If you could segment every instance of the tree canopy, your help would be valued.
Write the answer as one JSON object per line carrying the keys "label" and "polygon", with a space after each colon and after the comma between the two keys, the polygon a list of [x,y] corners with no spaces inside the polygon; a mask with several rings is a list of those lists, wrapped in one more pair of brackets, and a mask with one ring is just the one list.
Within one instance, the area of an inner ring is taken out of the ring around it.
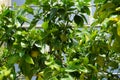
{"label": "tree canopy", "polygon": [[[95,0],[93,5],[96,9],[96,10],[93,16],[94,20],[92,24],[88,25],[89,21],[87,20],[86,15],[91,16],[90,6],[91,0],[26,0],[25,4],[18,6],[14,4],[13,8],[5,7],[4,6],[0,12],[0,80],[7,80],[5,79],[15,80],[19,78],[19,75],[23,75],[26,80],[31,80],[32,76],[37,76],[36,80],[100,80],[106,79],[111,80],[116,80],[120,79],[119,75],[113,73],[120,73],[120,4],[119,0]],[[15,70],[15,64],[18,64],[20,70],[18,71]],[[34,17],[30,20],[27,16],[30,15]],[[42,25],[38,25],[39,21],[42,21]],[[24,27],[25,23],[29,26]],[[37,28],[36,26],[41,26]]]}

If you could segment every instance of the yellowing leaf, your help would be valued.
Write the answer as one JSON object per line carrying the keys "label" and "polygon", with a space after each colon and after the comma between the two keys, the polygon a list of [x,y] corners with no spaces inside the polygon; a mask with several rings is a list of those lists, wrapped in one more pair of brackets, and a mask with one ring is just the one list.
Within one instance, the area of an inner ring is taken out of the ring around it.
{"label": "yellowing leaf", "polygon": [[83,41],[81,39],[79,42],[79,45],[82,45]]}
{"label": "yellowing leaf", "polygon": [[89,36],[87,35],[85,35],[86,42],[90,41],[89,40]]}
{"label": "yellowing leaf", "polygon": [[120,11],[120,7],[118,7],[114,10],[119,11]]}
{"label": "yellowing leaf", "polygon": [[120,37],[120,21],[118,22],[117,23],[118,27],[117,28],[117,33]]}
{"label": "yellowing leaf", "polygon": [[10,68],[9,70],[5,70],[4,73],[5,76],[8,76],[10,74],[11,70]]}
{"label": "yellowing leaf", "polygon": [[116,16],[118,17],[112,17],[108,20],[118,22],[120,20],[120,16]]}

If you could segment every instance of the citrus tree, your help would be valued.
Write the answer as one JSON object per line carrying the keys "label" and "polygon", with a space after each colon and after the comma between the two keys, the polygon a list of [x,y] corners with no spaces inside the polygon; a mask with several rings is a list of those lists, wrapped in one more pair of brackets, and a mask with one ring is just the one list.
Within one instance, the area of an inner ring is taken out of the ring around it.
{"label": "citrus tree", "polygon": [[[89,15],[91,14],[88,6],[90,6],[90,0],[52,0],[26,0],[25,4],[19,7],[15,5],[12,9],[10,8],[4,7],[0,13],[0,70],[0,79],[3,80],[9,79],[13,80],[18,78],[22,73],[26,80],[30,80],[33,76],[37,76],[36,80],[89,80],[107,79],[114,80],[119,79],[119,76],[114,74],[114,70],[117,69],[118,72],[119,70],[120,55],[119,48],[120,48],[119,43],[120,27],[119,29],[120,24],[119,17],[119,5],[120,7],[119,1],[115,0],[95,0],[96,7],[96,11],[94,15],[95,20],[91,26],[85,26],[88,22],[85,15]],[[19,64],[19,72],[16,72],[14,64]],[[33,20],[27,18],[27,15],[33,15]],[[36,24],[40,22],[38,21],[43,21],[42,25]],[[28,24],[28,27],[24,27],[24,24]],[[95,27],[99,25],[101,27]],[[39,25],[40,27],[35,28]],[[37,7],[33,7],[33,5],[36,6]]]}

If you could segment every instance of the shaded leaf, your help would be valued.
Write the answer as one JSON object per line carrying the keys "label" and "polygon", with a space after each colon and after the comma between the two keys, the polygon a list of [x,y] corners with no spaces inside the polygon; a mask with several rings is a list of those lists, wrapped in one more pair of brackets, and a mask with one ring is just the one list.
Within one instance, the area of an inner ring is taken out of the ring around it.
{"label": "shaded leaf", "polygon": [[12,65],[16,63],[19,59],[19,55],[15,54],[10,56],[9,55],[7,63],[9,64],[13,64]]}
{"label": "shaded leaf", "polygon": [[109,64],[109,66],[115,69],[116,69],[120,66],[117,64],[120,64],[115,61],[111,61]]}
{"label": "shaded leaf", "polygon": [[86,80],[84,79],[85,75],[83,72],[80,76],[80,80]]}
{"label": "shaded leaf", "polygon": [[88,64],[88,66],[92,68],[95,72],[98,72],[97,68],[91,64]]}
{"label": "shaded leaf", "polygon": [[83,26],[84,21],[82,17],[78,15],[75,15],[74,18],[74,22],[78,25]]}
{"label": "shaded leaf", "polygon": [[86,18],[82,13],[81,16],[83,19],[84,19],[87,24],[88,24],[88,22]]}
{"label": "shaded leaf", "polygon": [[55,16],[57,12],[57,8],[52,8],[50,14],[50,20],[52,20],[54,16]]}
{"label": "shaded leaf", "polygon": [[96,61],[99,66],[103,67],[104,65],[104,57],[100,56],[98,56]]}
{"label": "shaded leaf", "polygon": [[36,26],[36,25],[39,20],[40,19],[34,18],[31,22],[29,28],[27,29],[31,29]]}
{"label": "shaded leaf", "polygon": [[87,6],[83,6],[81,9],[82,14],[83,13],[88,13],[86,14],[90,15],[90,11],[88,7]]}

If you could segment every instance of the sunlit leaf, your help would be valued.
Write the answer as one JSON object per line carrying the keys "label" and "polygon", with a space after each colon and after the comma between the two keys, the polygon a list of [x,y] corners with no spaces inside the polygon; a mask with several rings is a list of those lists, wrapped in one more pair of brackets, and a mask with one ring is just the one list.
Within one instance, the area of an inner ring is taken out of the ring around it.
{"label": "sunlit leaf", "polygon": [[34,62],[32,58],[33,57],[28,56],[30,55],[25,55],[25,61],[30,64],[34,64]]}
{"label": "sunlit leaf", "polygon": [[120,7],[118,7],[117,6],[116,11],[120,11]]}
{"label": "sunlit leaf", "polygon": [[83,62],[84,64],[88,64],[89,62],[89,60],[87,56],[83,58]]}
{"label": "sunlit leaf", "polygon": [[26,0],[25,3],[26,4],[32,4],[36,5],[39,4],[39,0]]}
{"label": "sunlit leaf", "polygon": [[22,48],[26,48],[27,46],[28,45],[23,42],[21,42],[21,46]]}
{"label": "sunlit leaf", "polygon": [[120,21],[118,21],[117,24],[118,25],[117,28],[117,33],[120,37]]}
{"label": "sunlit leaf", "polygon": [[66,73],[66,77],[64,77],[60,80],[73,80],[74,79],[71,75],[67,74]]}
{"label": "sunlit leaf", "polygon": [[44,30],[47,30],[48,29],[48,25],[49,21],[47,21],[43,23],[42,26]]}

